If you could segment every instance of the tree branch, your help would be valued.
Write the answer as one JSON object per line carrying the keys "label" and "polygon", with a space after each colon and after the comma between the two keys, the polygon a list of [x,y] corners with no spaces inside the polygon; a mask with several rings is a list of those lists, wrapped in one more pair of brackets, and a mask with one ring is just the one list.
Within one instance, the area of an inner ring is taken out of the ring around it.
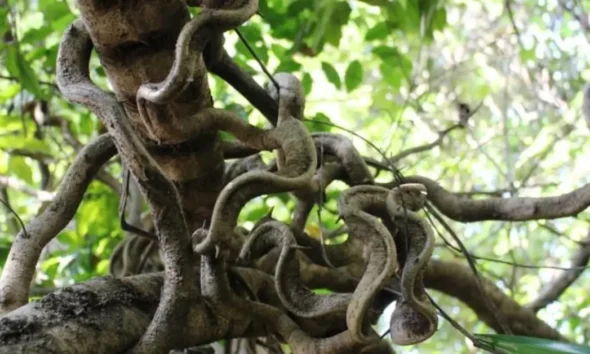
{"label": "tree branch", "polygon": [[428,151],[436,147],[441,145],[444,139],[448,134],[457,129],[465,127],[463,124],[456,124],[442,131],[438,132],[438,136],[437,139],[430,143],[407,149],[407,150],[402,151],[389,159],[390,163],[394,164],[398,162],[402,159],[411,155],[423,152]]}
{"label": "tree branch", "polygon": [[43,247],[65,227],[74,215],[89,184],[94,176],[105,162],[109,160],[116,152],[115,146],[108,135],[103,135],[90,143],[81,151],[68,170],[60,185],[58,192],[44,212],[32,220],[26,227],[29,237],[25,238],[23,230],[17,235],[12,246],[0,279],[0,313],[6,313],[27,303],[28,290],[38,260]]}
{"label": "tree branch", "polygon": [[569,286],[573,284],[586,269],[584,268],[588,263],[590,259],[590,229],[585,239],[571,259],[571,269],[564,271],[557,277],[545,285],[543,289],[536,299],[526,306],[536,312],[545,307],[560,297],[562,293],[566,291]]}
{"label": "tree branch", "polygon": [[[29,353],[64,352],[107,353],[122,352],[132,347],[139,339],[147,327],[156,309],[163,283],[163,272],[123,278],[100,278],[55,292],[40,301],[23,307],[4,316],[0,328],[0,353],[24,352]],[[211,305],[204,302],[193,302],[186,310],[190,315],[186,324],[189,346],[209,343],[216,340],[248,336],[264,336],[272,332],[273,328],[254,322],[250,318],[231,322],[225,321]],[[469,269],[457,263],[431,260],[425,275],[425,282],[428,287],[457,298],[473,309],[479,318],[496,330],[500,328],[487,307],[479,290],[475,278]],[[534,312],[519,305],[489,281],[484,280],[485,291],[508,322],[509,327],[512,333],[561,340],[567,340],[535,316]],[[332,269],[303,262],[301,269],[301,278],[307,286],[311,287],[315,284],[326,289],[336,284],[343,291],[352,291],[358,284],[352,277],[360,275],[364,270],[363,265]],[[252,296],[280,309],[282,305],[275,290],[272,277],[256,269],[234,268],[229,271],[231,287],[237,284],[246,284]],[[342,323],[325,319],[309,320],[295,319],[309,336],[320,337],[341,328]],[[391,302],[391,294],[377,301]]]}
{"label": "tree branch", "polygon": [[223,49],[221,54],[221,58],[208,69],[213,73],[221,78],[232,86],[260,111],[266,118],[270,122],[275,126],[277,122],[278,112],[278,105],[262,87],[249,75],[235,63]]}
{"label": "tree branch", "polygon": [[[567,341],[561,334],[536,317],[533,311],[519,304],[488,280],[482,277],[483,288],[487,294],[482,294],[476,277],[470,269],[458,263],[435,260],[431,259],[424,277],[424,284],[428,288],[440,291],[461,301],[471,308],[482,321],[498,332],[503,333],[502,325],[515,334]],[[305,285],[311,288],[320,287],[342,292],[352,291],[357,286],[358,282],[364,271],[364,267],[357,247],[347,242],[341,245],[327,245],[326,250],[331,260],[338,268],[334,269],[307,262],[301,262],[302,279],[305,279]],[[320,263],[322,258],[319,251],[319,241],[306,237],[309,250],[305,250],[306,254],[316,262]],[[490,300],[493,304],[494,310],[488,306]],[[497,318],[503,319],[503,324],[498,323]]]}
{"label": "tree branch", "polygon": [[[506,326],[515,335],[520,335],[551,339],[563,341],[568,341],[561,334],[536,317],[533,311],[522,306],[505,294],[489,280],[481,278],[486,294],[482,294],[478,287],[476,278],[470,269],[454,262],[445,262],[432,259],[425,274],[425,283],[428,288],[435,289],[460,300],[472,309],[480,319],[497,332],[502,333],[502,326]],[[487,305],[485,296],[491,300],[499,314],[494,315]],[[497,318],[504,319],[502,325],[498,321]]]}
{"label": "tree branch", "polygon": [[[164,281],[164,273],[153,273],[122,278],[105,277],[93,280],[57,291],[36,302],[5,315],[0,323],[0,353],[116,353],[126,352],[135,345],[147,328],[157,308]],[[198,300],[186,307],[188,321],[184,322],[187,346],[195,346],[229,338],[267,336],[277,329],[255,320],[256,316],[233,316],[231,322],[222,316],[223,310],[212,304]],[[263,299],[277,309],[275,313],[282,313],[282,305],[274,289],[272,277],[260,271],[243,268],[234,268],[229,271],[231,287],[247,284],[248,292],[258,299]],[[297,319],[296,321],[307,334],[317,337],[340,331],[344,318],[337,321],[331,319],[313,320]],[[243,285],[236,292],[243,293],[245,289]]]}
{"label": "tree branch", "polygon": [[25,183],[15,178],[8,176],[0,176],[0,186],[14,189],[18,191],[29,195],[35,198],[41,202],[51,201],[54,197],[55,193],[42,190],[38,190],[29,186]]}
{"label": "tree branch", "polygon": [[131,126],[127,117],[119,103],[110,95],[100,89],[90,80],[88,67],[93,44],[89,34],[79,19],[67,29],[60,44],[57,69],[58,83],[64,97],[75,103],[83,104],[94,112],[108,129],[126,168],[130,170],[150,205],[166,268],[166,281],[159,308],[136,350],[143,351],[156,352],[171,348],[186,340],[182,327],[188,319],[185,308],[197,297],[198,281],[193,270],[195,259],[192,255],[188,229],[180,203],[180,197],[173,183],[168,179],[148,152]]}
{"label": "tree branch", "polygon": [[[585,185],[573,191],[558,196],[534,198],[529,197],[507,198],[492,198],[481,200],[472,200],[463,198],[446,190],[435,181],[421,176],[404,177],[403,183],[420,183],[426,186],[428,191],[428,199],[445,215],[454,220],[464,222],[473,222],[487,220],[525,221],[543,219],[552,219],[575,216],[590,205],[590,184]],[[390,188],[398,183],[393,182],[383,185]]]}

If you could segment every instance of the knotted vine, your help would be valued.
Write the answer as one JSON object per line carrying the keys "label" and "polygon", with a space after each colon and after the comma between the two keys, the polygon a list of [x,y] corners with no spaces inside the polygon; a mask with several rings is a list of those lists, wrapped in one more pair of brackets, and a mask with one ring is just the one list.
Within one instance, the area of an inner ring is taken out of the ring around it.
{"label": "knotted vine", "polygon": [[[142,236],[155,234],[157,243],[135,241],[114,254],[112,272],[119,273],[116,264],[122,264],[127,275],[144,267],[128,267],[125,258],[138,257],[140,265],[154,252],[161,252],[165,278],[159,306],[146,331],[132,351],[139,353],[162,352],[192,344],[187,323],[211,313],[217,320],[204,331],[203,339],[265,333],[289,344],[294,353],[380,353],[392,350],[371,327],[387,304],[379,300],[385,288],[399,288],[394,298],[398,303],[391,319],[391,339],[398,344],[414,344],[428,339],[437,328],[437,317],[421,281],[433,248],[433,233],[417,212],[424,206],[426,189],[421,184],[402,184],[390,189],[376,186],[364,160],[345,135],[309,132],[304,123],[305,99],[300,81],[291,73],[276,73],[264,90],[230,58],[223,48],[223,33],[247,22],[258,10],[257,0],[199,1],[200,12],[191,19],[185,2],[163,0],[144,7],[138,4],[119,8],[107,1],[79,0],[81,18],[75,21],[63,36],[58,57],[58,85],[64,97],[93,111],[106,127],[120,157],[150,207],[153,228]],[[319,295],[307,286],[300,267],[331,268],[331,262],[314,263],[314,251],[306,244],[305,223],[314,204],[321,203],[324,191],[333,180],[342,180],[350,186],[339,197],[338,211],[348,231],[348,240],[338,247],[359,247],[356,262],[337,264],[339,268],[356,267],[362,271],[351,279],[357,284],[354,291]],[[253,126],[229,110],[214,108],[207,80],[208,71],[218,75],[239,91],[276,126],[266,129]],[[238,214],[250,200],[261,196],[287,193],[298,202],[292,222],[265,217],[250,231],[238,225]],[[268,270],[274,282],[268,299],[255,296],[254,285],[248,283],[247,270],[260,271],[263,260],[276,259]],[[90,80],[89,61],[94,48],[113,87],[114,95],[102,90]],[[176,21],[156,21],[138,24],[132,21],[146,10],[175,14]],[[275,151],[275,161],[268,167],[257,154],[261,151]],[[331,329],[318,337],[316,330],[328,322]],[[232,141],[223,141],[218,134],[223,131],[236,138]],[[242,157],[227,168],[225,159]],[[110,28],[101,23],[112,19]]]}

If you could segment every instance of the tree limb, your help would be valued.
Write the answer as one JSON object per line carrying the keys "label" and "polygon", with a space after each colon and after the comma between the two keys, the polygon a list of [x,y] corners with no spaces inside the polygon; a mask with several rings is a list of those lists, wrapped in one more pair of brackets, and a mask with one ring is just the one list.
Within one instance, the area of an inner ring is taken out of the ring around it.
{"label": "tree limb", "polygon": [[437,139],[429,143],[404,150],[389,159],[390,163],[396,164],[397,163],[404,158],[409,156],[415,154],[431,150],[436,147],[441,145],[445,137],[450,133],[455,130],[460,128],[464,128],[464,124],[455,124],[450,127],[439,132]]}
{"label": "tree limb", "polygon": [[[533,311],[522,306],[505,294],[489,280],[482,278],[483,285],[486,295],[482,294],[478,287],[477,280],[471,270],[455,262],[445,262],[432,259],[426,271],[424,281],[428,288],[437,290],[460,300],[472,309],[482,321],[499,333],[503,333],[501,324],[497,321],[498,317],[504,320],[502,324],[508,327],[512,334],[544,338],[562,341],[568,341],[561,334],[536,317]],[[493,303],[500,316],[494,315],[487,305],[484,297],[488,297]]]}
{"label": "tree limb", "polygon": [[557,277],[544,286],[538,297],[526,306],[536,312],[555,301],[566,291],[569,286],[573,284],[586,269],[584,268],[588,263],[590,259],[590,230],[585,239],[578,249],[572,257],[570,262],[572,269],[563,272]]}
{"label": "tree limb", "polygon": [[45,191],[36,189],[29,186],[25,183],[18,179],[8,176],[0,176],[0,186],[11,188],[23,193],[27,194],[35,198],[41,202],[51,201],[54,197],[55,193]]}
{"label": "tree limb", "polygon": [[[427,288],[437,290],[460,300],[473,310],[480,319],[497,332],[503,333],[502,326],[496,318],[504,319],[503,323],[513,334],[568,341],[562,335],[537,317],[533,311],[519,304],[488,280],[482,277],[483,284],[486,294],[482,294],[478,285],[477,279],[470,269],[458,263],[435,260],[431,260],[424,275],[424,283]],[[306,280],[305,285],[312,288],[320,287],[342,292],[352,291],[356,286],[364,270],[363,265],[358,263],[360,256],[353,246],[347,243],[340,245],[327,245],[326,250],[330,259],[338,268],[333,269],[308,262],[302,262],[302,279]],[[319,241],[306,237],[307,243],[298,243],[309,245],[310,249],[305,251],[314,261],[321,262],[322,258],[319,251]],[[485,295],[495,305],[496,314],[489,308]]]}
{"label": "tree limb", "polygon": [[158,310],[136,350],[147,352],[147,346],[150,352],[160,352],[185,341],[182,329],[188,314],[184,308],[197,297],[198,281],[193,271],[194,259],[191,252],[189,234],[183,211],[180,205],[180,198],[174,184],[168,179],[148,152],[129,122],[123,109],[113,97],[100,89],[90,80],[88,65],[93,46],[90,36],[82,22],[78,20],[67,29],[60,45],[57,68],[58,84],[64,97],[73,102],[85,105],[96,114],[107,128],[115,144],[125,166],[130,170],[150,205],[166,267],[166,281]]}
{"label": "tree limb", "polygon": [[[552,219],[575,216],[590,205],[590,183],[572,191],[558,196],[534,198],[530,197],[504,198],[492,198],[480,200],[473,200],[462,198],[455,194],[446,190],[435,181],[421,176],[410,176],[403,179],[403,183],[420,183],[426,186],[428,191],[428,199],[445,215],[454,220],[464,222],[473,222],[487,220],[523,221],[543,219]],[[384,184],[389,188],[398,184],[395,182]]]}
{"label": "tree limb", "polygon": [[89,184],[105,162],[109,160],[116,152],[115,146],[108,135],[102,135],[87,145],[79,154],[68,170],[54,198],[44,212],[32,220],[26,227],[29,237],[25,238],[22,230],[15,238],[2,273],[0,280],[0,313],[6,313],[27,303],[29,286],[38,260],[43,247],[65,227],[74,215]]}
{"label": "tree limb", "polygon": [[[145,330],[156,309],[163,282],[163,272],[117,279],[107,277],[94,280],[59,291],[38,302],[27,305],[4,316],[0,324],[0,354],[17,352],[36,353],[58,352],[63,353],[117,353],[131,348]],[[499,330],[478,289],[475,278],[469,269],[457,263],[431,260],[425,274],[425,282],[428,287],[457,298],[473,309],[481,320],[495,329]],[[219,317],[216,311],[203,302],[194,302],[186,309],[191,315],[186,323],[189,342],[187,346],[209,343],[215,340],[248,336],[266,336],[272,328],[257,325],[243,326],[244,322],[233,322],[230,329],[229,324]],[[567,340],[534,315],[531,310],[521,307],[489,281],[484,281],[484,287],[499,311],[510,321],[509,325],[513,333],[560,340]],[[230,272],[230,284],[236,284],[237,277],[246,284],[255,297],[280,308],[281,303],[275,290],[272,277],[253,269],[233,268]],[[357,284],[344,269],[332,269],[318,266],[312,267],[302,265],[301,278],[309,288],[316,284],[329,288],[332,284],[339,283],[343,291],[354,289]],[[335,322],[296,320],[310,336],[319,337],[342,325]],[[352,274],[362,273],[364,269],[360,265]]]}

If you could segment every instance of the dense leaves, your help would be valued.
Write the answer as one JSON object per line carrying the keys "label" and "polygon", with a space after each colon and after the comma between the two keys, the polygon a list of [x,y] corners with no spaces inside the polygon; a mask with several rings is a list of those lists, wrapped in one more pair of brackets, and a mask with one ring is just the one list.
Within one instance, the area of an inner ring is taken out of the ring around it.
{"label": "dense leaves", "polygon": [[476,339],[480,342],[480,347],[485,348],[498,353],[505,354],[521,354],[534,353],[543,354],[566,353],[585,354],[590,352],[590,347],[567,343],[560,342],[537,338],[517,336],[499,335],[476,335]]}

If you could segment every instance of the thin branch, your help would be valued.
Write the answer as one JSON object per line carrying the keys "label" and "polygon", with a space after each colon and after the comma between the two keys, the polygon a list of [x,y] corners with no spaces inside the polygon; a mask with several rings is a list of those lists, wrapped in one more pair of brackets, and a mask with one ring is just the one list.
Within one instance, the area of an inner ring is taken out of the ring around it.
{"label": "thin branch", "polygon": [[445,137],[450,133],[455,130],[464,127],[460,124],[456,124],[438,133],[438,138],[432,142],[427,144],[422,145],[405,150],[395,155],[389,159],[393,163],[397,163],[402,159],[408,156],[419,153],[431,150],[436,147],[441,145]]}
{"label": "thin branch", "polygon": [[[44,81],[38,80],[39,84],[43,85],[48,86],[58,91],[60,91],[59,90],[56,84],[51,82]],[[16,82],[20,82],[20,79],[18,78],[4,75],[0,75],[0,79]]]}
{"label": "thin branch", "polygon": [[559,298],[567,289],[571,285],[575,282],[588,266],[588,263],[590,259],[590,229],[585,239],[586,244],[581,246],[571,258],[571,267],[547,284],[546,284],[541,292],[527,307],[531,308],[533,311],[537,312]]}
{"label": "thin branch", "polygon": [[7,210],[16,218],[21,227],[24,237],[29,237],[25,226],[21,218],[17,212],[13,209],[7,200],[0,199],[0,203],[4,205]]}
{"label": "thin branch", "polygon": [[541,228],[545,229],[546,230],[552,234],[558,237],[563,238],[575,244],[583,246],[590,245],[590,241],[578,240],[574,239],[568,235],[558,230],[552,225],[546,222],[538,222],[537,225]]}
{"label": "thin branch", "polygon": [[14,240],[0,279],[0,313],[5,313],[26,304],[29,288],[42,248],[69,223],[77,209],[87,188],[93,177],[105,162],[115,155],[116,151],[109,135],[103,135],[87,145],[79,154],[68,170],[49,206],[38,216],[33,219],[26,227],[28,237],[21,231]]}
{"label": "thin branch", "polygon": [[[441,145],[445,137],[455,130],[461,128],[465,128],[466,124],[471,116],[472,116],[480,109],[483,104],[483,100],[472,110],[464,104],[459,104],[459,123],[453,125],[448,128],[438,132],[438,138],[430,143],[419,146],[405,150],[395,155],[388,160],[392,163],[395,164],[404,158],[410,155],[419,153],[431,150],[436,147]],[[464,109],[468,110],[463,112]]]}
{"label": "thin branch", "polygon": [[476,312],[478,318],[497,331],[502,331],[502,326],[498,323],[496,315],[489,308],[484,298],[490,299],[501,316],[504,323],[514,335],[523,335],[564,341],[568,341],[562,335],[537,317],[533,311],[522,306],[505,294],[489,280],[483,278],[483,286],[487,296],[482,296],[480,292],[477,279],[470,269],[457,263],[431,260],[426,271],[424,281],[428,288],[435,289],[460,300]]}
{"label": "thin branch", "polygon": [[15,155],[30,158],[40,162],[49,163],[54,162],[55,159],[54,156],[48,153],[27,151],[23,149],[2,149],[5,150],[7,154]]}
{"label": "thin branch", "polygon": [[36,189],[31,187],[25,183],[18,179],[10,176],[4,176],[0,175],[0,185],[5,187],[10,188],[29,195],[41,202],[45,202],[50,201],[55,197],[55,193]]}

